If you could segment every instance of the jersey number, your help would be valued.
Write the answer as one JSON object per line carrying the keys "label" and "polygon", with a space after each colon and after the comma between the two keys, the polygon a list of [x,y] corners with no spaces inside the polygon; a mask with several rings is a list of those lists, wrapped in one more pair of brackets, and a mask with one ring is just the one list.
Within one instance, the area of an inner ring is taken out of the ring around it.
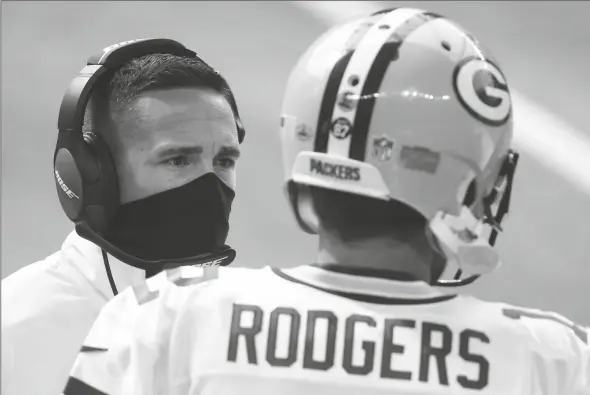
{"label": "jersey number", "polygon": [[504,308],[502,311],[505,316],[514,319],[519,319],[523,317],[535,319],[543,319],[553,321],[565,326],[574,332],[575,335],[586,344],[588,344],[588,333],[579,325],[573,322],[570,322],[566,319],[544,313],[538,312],[533,312],[519,309],[515,308]]}
{"label": "jersey number", "polygon": [[[217,267],[203,267],[203,272],[202,276],[182,277],[180,268],[173,269],[165,271],[166,279],[171,282],[177,286],[183,287],[202,283],[217,278]],[[156,299],[159,295],[159,290],[150,290],[146,280],[140,284],[132,287],[135,294],[138,304],[142,305]]]}

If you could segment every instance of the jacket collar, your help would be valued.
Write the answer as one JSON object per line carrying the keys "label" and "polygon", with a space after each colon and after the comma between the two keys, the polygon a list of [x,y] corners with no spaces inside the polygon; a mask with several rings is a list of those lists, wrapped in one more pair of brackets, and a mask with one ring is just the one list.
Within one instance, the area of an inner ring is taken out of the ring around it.
{"label": "jacket collar", "polygon": [[[64,260],[73,265],[90,283],[96,290],[108,300],[112,299],[114,296],[107,274],[100,247],[89,241],[81,237],[73,230],[67,237],[62,246],[61,251]],[[119,293],[128,287],[138,284],[145,280],[147,274],[144,270],[136,268],[126,264],[107,253],[110,268],[116,288]]]}
{"label": "jacket collar", "polygon": [[341,268],[337,265],[305,265],[293,268],[281,270],[283,278],[288,277],[293,281],[321,290],[358,295],[362,295],[379,298],[394,299],[424,300],[428,301],[442,297],[446,297],[444,293],[423,281],[411,280],[403,273],[363,268]]}

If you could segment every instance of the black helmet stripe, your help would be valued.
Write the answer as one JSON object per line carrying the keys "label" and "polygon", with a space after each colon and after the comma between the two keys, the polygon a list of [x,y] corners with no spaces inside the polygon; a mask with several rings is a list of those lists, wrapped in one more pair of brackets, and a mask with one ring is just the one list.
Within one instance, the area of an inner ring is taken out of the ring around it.
{"label": "black helmet stripe", "polygon": [[399,7],[394,7],[392,8],[382,9],[382,10],[372,13],[371,16],[375,16],[385,14],[393,11]]}
{"label": "black helmet stripe", "polygon": [[327,152],[330,129],[330,125],[334,108],[336,101],[339,87],[349,61],[354,52],[354,49],[345,54],[335,65],[329,76],[322,101],[317,126],[314,147],[314,151],[323,153]]}
{"label": "black helmet stripe", "polygon": [[372,17],[362,21],[349,37],[347,45],[349,49],[336,63],[333,68],[328,79],[324,93],[317,124],[314,146],[314,151],[323,153],[327,152],[330,128],[332,118],[335,105],[337,100],[338,92],[340,86],[348,64],[358,44],[374,24],[380,20],[380,17]]}
{"label": "black helmet stripe", "polygon": [[439,15],[429,12],[425,12],[414,15],[395,28],[376,56],[367,74],[361,93],[362,98],[359,102],[352,128],[349,152],[349,157],[356,160],[365,161],[365,156],[368,136],[376,98],[374,95],[378,93],[390,62],[397,60],[399,54],[399,50],[404,41],[414,32],[419,28],[431,21],[440,17]]}

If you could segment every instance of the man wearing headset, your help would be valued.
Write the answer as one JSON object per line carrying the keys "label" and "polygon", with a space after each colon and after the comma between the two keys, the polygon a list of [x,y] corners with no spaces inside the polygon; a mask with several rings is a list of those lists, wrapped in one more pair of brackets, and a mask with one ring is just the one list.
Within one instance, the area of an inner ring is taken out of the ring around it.
{"label": "man wearing headset", "polygon": [[2,395],[55,395],[63,389],[71,366],[87,332],[102,306],[120,291],[158,273],[165,267],[187,265],[227,265],[235,258],[235,252],[225,244],[229,226],[228,221],[235,188],[235,168],[244,134],[232,92],[222,76],[194,53],[175,41],[163,39],[129,41],[109,47],[89,59],[88,64],[71,83],[63,99],[58,122],[59,133],[54,162],[54,172],[60,201],[67,215],[77,225],[58,252],[13,274],[2,281]]}

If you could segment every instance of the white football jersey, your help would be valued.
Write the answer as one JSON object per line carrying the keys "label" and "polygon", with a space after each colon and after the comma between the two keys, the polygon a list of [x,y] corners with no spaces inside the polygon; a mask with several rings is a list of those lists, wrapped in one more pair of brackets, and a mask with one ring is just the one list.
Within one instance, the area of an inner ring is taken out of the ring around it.
{"label": "white football jersey", "polygon": [[471,394],[500,395],[590,395],[590,355],[588,332],[560,315],[498,303],[484,302],[472,297],[445,294],[423,282],[405,280],[366,270],[332,267],[302,266],[290,269],[182,268],[159,274],[143,284],[122,292],[103,309],[75,362],[64,395],[248,395],[392,395]]}

